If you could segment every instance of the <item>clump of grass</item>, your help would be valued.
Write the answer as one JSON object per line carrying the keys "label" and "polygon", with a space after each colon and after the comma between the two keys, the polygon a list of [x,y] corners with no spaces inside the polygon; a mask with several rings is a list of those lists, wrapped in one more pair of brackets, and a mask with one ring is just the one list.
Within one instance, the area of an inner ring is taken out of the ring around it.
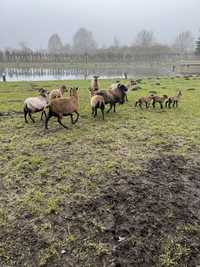
{"label": "clump of grass", "polygon": [[172,267],[179,266],[181,265],[181,261],[185,260],[190,254],[191,251],[189,247],[187,247],[187,245],[179,243],[178,240],[170,239],[165,244],[163,253],[160,257],[160,260],[161,266],[166,267]]}

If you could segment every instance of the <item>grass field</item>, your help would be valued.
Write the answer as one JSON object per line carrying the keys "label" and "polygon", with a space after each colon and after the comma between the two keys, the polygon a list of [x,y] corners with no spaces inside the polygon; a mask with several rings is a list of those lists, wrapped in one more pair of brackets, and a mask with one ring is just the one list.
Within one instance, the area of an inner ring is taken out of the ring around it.
{"label": "grass field", "polygon": [[[17,266],[46,266],[117,267],[184,266],[191,267],[200,265],[200,133],[200,79],[196,77],[186,78],[163,78],[159,80],[160,85],[156,85],[157,79],[143,79],[140,85],[142,89],[137,91],[129,91],[129,102],[117,107],[117,113],[109,113],[103,122],[100,115],[95,119],[91,117],[89,93],[88,91],[89,81],[65,81],[66,86],[75,85],[80,86],[80,119],[76,125],[70,125],[69,117],[64,119],[70,128],[66,131],[53,118],[49,124],[49,130],[45,131],[43,123],[39,119],[39,114],[35,115],[36,123],[25,124],[23,114],[17,113],[23,109],[23,102],[26,97],[37,95],[36,88],[44,87],[50,90],[64,82],[36,82],[0,83],[0,113],[5,116],[0,116],[0,234],[0,266],[6,267]],[[148,95],[151,89],[161,95],[165,94],[174,95],[181,89],[183,94],[180,105],[177,109],[160,110],[159,106],[154,110],[142,110],[133,107],[135,100],[142,95]],[[106,88],[112,81],[105,80],[101,82],[102,88]]]}

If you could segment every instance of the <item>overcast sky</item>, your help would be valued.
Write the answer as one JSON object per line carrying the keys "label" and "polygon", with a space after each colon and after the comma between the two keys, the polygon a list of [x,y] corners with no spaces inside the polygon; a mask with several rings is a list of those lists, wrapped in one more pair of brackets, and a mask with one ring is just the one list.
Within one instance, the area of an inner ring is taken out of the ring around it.
{"label": "overcast sky", "polygon": [[57,32],[65,43],[70,43],[76,30],[82,26],[93,32],[95,38],[100,46],[104,44],[111,44],[114,37],[120,38],[121,43],[125,44],[133,41],[138,31],[142,29],[146,29],[154,31],[156,38],[162,42],[171,43],[179,31],[191,30],[195,37],[198,35],[200,27],[199,10],[200,12],[200,0],[0,0],[0,47],[12,47],[17,46],[22,40],[29,46],[35,48],[45,48],[47,45],[47,41],[50,35]]}

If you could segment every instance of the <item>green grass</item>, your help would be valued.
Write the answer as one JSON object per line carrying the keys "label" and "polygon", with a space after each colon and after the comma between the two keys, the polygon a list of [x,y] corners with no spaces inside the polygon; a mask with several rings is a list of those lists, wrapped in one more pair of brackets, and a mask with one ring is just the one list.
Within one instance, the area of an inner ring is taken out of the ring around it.
{"label": "green grass", "polygon": [[[111,244],[104,244],[103,240],[97,238],[105,229],[101,222],[94,218],[88,218],[88,221],[84,221],[78,215],[81,211],[81,205],[86,205],[101,196],[101,190],[103,186],[122,174],[126,176],[136,174],[145,168],[145,164],[152,158],[170,154],[180,155],[195,161],[199,159],[200,140],[199,136],[200,128],[200,110],[199,106],[200,92],[200,81],[197,77],[189,80],[182,78],[163,78],[159,80],[161,85],[155,85],[158,80],[154,79],[143,79],[140,85],[143,89],[136,91],[130,91],[128,96],[129,102],[121,106],[117,106],[117,113],[107,113],[103,122],[100,113],[96,119],[91,117],[90,102],[88,87],[89,81],[67,81],[33,82],[0,83],[0,112],[18,112],[23,110],[23,102],[26,97],[37,95],[37,88],[44,87],[50,90],[64,83],[68,86],[78,85],[80,89],[80,119],[76,125],[71,125],[68,118],[63,119],[70,129],[65,130],[52,118],[49,123],[49,130],[45,131],[39,114],[32,115],[36,118],[36,123],[25,124],[22,114],[0,117],[0,140],[1,144],[0,155],[0,224],[1,230],[11,234],[12,238],[0,241],[0,262],[7,266],[34,266],[31,259],[34,254],[35,266],[56,266],[56,260],[64,265],[61,253],[62,249],[67,249],[68,257],[72,264],[79,262],[80,266],[95,266],[95,260],[100,261],[103,267],[112,252]],[[178,90],[182,90],[183,95],[179,108],[169,110],[151,109],[149,110],[134,108],[134,103],[138,97],[149,94],[149,90],[155,90],[159,94],[175,95]],[[175,266],[183,253],[189,253],[187,248],[176,243],[177,253],[173,259],[171,250],[173,245],[169,240],[161,257],[162,266]],[[101,88],[107,88],[112,80],[101,80]],[[35,246],[35,250],[30,251],[31,243],[35,240],[41,240]],[[101,208],[109,212],[111,207],[104,205]],[[14,255],[15,241],[17,244],[16,259]],[[25,238],[28,233],[32,233],[30,238]],[[75,215],[78,221],[72,221]],[[195,90],[186,90],[190,88],[195,88]]]}

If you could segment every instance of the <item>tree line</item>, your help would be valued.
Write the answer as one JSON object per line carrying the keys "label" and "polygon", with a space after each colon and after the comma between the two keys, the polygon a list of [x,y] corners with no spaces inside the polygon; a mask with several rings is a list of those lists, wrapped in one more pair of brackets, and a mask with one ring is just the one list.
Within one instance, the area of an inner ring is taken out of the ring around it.
{"label": "tree line", "polygon": [[133,43],[129,45],[121,45],[119,39],[115,37],[113,40],[113,44],[108,47],[99,47],[92,32],[84,28],[80,28],[75,34],[73,38],[72,44],[64,44],[60,36],[56,33],[49,37],[47,49],[34,51],[23,42],[20,43],[20,49],[5,49],[4,51],[0,51],[0,62],[60,62],[84,63],[91,62],[108,62],[147,61],[159,61],[165,59],[176,57],[190,53],[194,53],[200,55],[200,38],[197,40],[196,45],[191,32],[187,31],[179,33],[171,46],[159,43],[156,39],[154,34],[152,31],[142,30],[138,33]]}

